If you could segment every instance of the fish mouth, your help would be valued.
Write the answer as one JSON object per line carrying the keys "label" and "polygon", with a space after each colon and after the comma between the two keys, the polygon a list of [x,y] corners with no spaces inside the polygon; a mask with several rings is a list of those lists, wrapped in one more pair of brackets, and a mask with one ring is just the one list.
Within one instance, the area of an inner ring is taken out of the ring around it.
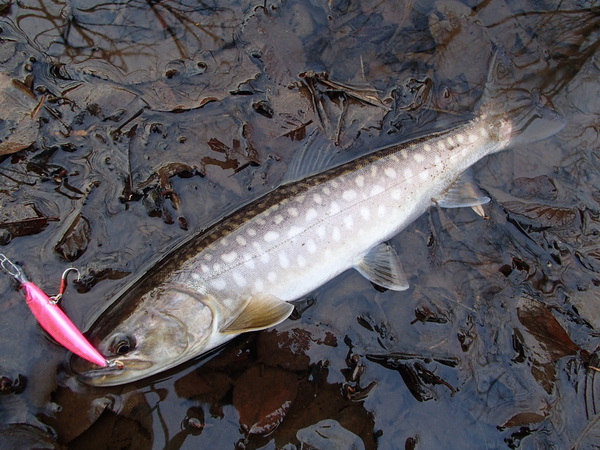
{"label": "fish mouth", "polygon": [[131,358],[125,359],[108,359],[106,367],[102,367],[79,358],[73,358],[70,365],[71,369],[80,381],[86,384],[94,386],[111,386],[120,385],[146,377],[153,366],[153,363],[145,360]]}

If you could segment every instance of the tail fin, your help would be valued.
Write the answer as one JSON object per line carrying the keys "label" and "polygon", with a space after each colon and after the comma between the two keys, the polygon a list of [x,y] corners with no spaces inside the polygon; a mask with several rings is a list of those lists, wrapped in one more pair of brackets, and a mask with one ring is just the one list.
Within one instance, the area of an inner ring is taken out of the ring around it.
{"label": "tail fin", "polygon": [[484,92],[479,104],[479,109],[483,117],[492,121],[502,119],[511,121],[511,143],[516,144],[530,143],[547,138],[559,132],[566,125],[566,120],[554,107],[548,98],[538,89],[529,90],[518,87],[518,81],[515,75],[515,68],[513,63],[502,48],[496,48],[492,58]]}

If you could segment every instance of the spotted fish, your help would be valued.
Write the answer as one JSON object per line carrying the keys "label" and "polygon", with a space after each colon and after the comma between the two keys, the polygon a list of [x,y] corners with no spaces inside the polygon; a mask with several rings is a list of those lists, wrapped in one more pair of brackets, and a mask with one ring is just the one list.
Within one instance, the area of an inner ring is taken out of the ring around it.
{"label": "spotted fish", "polygon": [[397,255],[386,241],[404,229],[434,203],[444,207],[478,206],[489,200],[474,190],[461,174],[480,159],[513,145],[546,138],[562,128],[565,120],[535,91],[525,106],[512,108],[510,114],[496,103],[500,100],[487,92],[478,117],[462,125],[440,133],[386,148],[300,181],[286,184],[226,218],[208,231],[182,244],[117,297],[112,307],[101,315],[90,331],[89,337],[110,364],[102,368],[74,356],[71,365],[82,380],[89,384],[106,386],[126,383],[161,372],[217,347],[240,333],[271,327],[285,320],[294,309],[289,302],[307,294],[348,269],[354,268],[372,282],[392,290],[405,290],[408,285]]}

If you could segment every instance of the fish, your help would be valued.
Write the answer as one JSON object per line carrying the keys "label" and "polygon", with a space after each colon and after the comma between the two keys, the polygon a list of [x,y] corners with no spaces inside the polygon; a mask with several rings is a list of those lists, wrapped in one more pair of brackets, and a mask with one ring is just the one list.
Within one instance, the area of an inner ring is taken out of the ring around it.
{"label": "fish", "polygon": [[373,283],[391,290],[402,291],[409,287],[397,253],[387,241],[414,221],[434,203],[442,207],[476,207],[490,201],[463,174],[480,159],[510,147],[546,138],[558,132],[565,124],[565,120],[539,91],[534,90],[508,107],[496,80],[505,70],[505,58],[497,52],[492,58],[490,71],[477,116],[467,122],[444,131],[387,147],[309,177],[284,184],[227,217],[206,231],[182,243],[115,296],[111,306],[100,314],[88,333],[90,340],[109,363],[106,367],[99,367],[77,357],[72,358],[70,366],[80,380],[90,385],[109,386],[128,383],[162,372],[219,347],[239,334],[275,326],[289,317],[293,310],[291,302],[308,294],[352,267]]}

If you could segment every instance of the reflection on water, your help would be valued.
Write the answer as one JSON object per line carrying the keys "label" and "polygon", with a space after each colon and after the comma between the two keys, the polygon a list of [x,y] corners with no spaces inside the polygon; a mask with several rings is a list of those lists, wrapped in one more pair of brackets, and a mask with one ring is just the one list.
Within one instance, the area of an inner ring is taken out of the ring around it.
{"label": "reflection on water", "polygon": [[593,2],[507,2],[340,2],[276,1],[264,3],[180,2],[62,3],[37,0],[5,5],[0,22],[0,88],[3,105],[0,114],[0,239],[4,252],[23,264],[29,276],[51,292],[64,268],[73,263],[85,274],[77,290],[69,290],[63,306],[73,321],[84,328],[121,284],[177,241],[277,185],[296,152],[321,146],[342,161],[385,144],[424,134],[470,117],[485,80],[492,44],[504,46],[520,71],[519,89],[542,87],[569,122],[557,137],[491,157],[476,166],[476,178],[493,199],[483,220],[468,210],[432,210],[394,240],[409,270],[411,289],[402,293],[380,292],[355,273],[344,274],[298,305],[299,316],[271,330],[239,338],[219,352],[148,380],[117,388],[94,389],[79,384],[65,369],[66,353],[45,336],[6,277],[1,280],[0,325],[0,440],[15,447],[190,448],[205,446],[252,448],[400,448],[592,447],[599,437],[600,389],[596,378],[599,314],[596,299],[600,282],[598,142],[599,15]]}

